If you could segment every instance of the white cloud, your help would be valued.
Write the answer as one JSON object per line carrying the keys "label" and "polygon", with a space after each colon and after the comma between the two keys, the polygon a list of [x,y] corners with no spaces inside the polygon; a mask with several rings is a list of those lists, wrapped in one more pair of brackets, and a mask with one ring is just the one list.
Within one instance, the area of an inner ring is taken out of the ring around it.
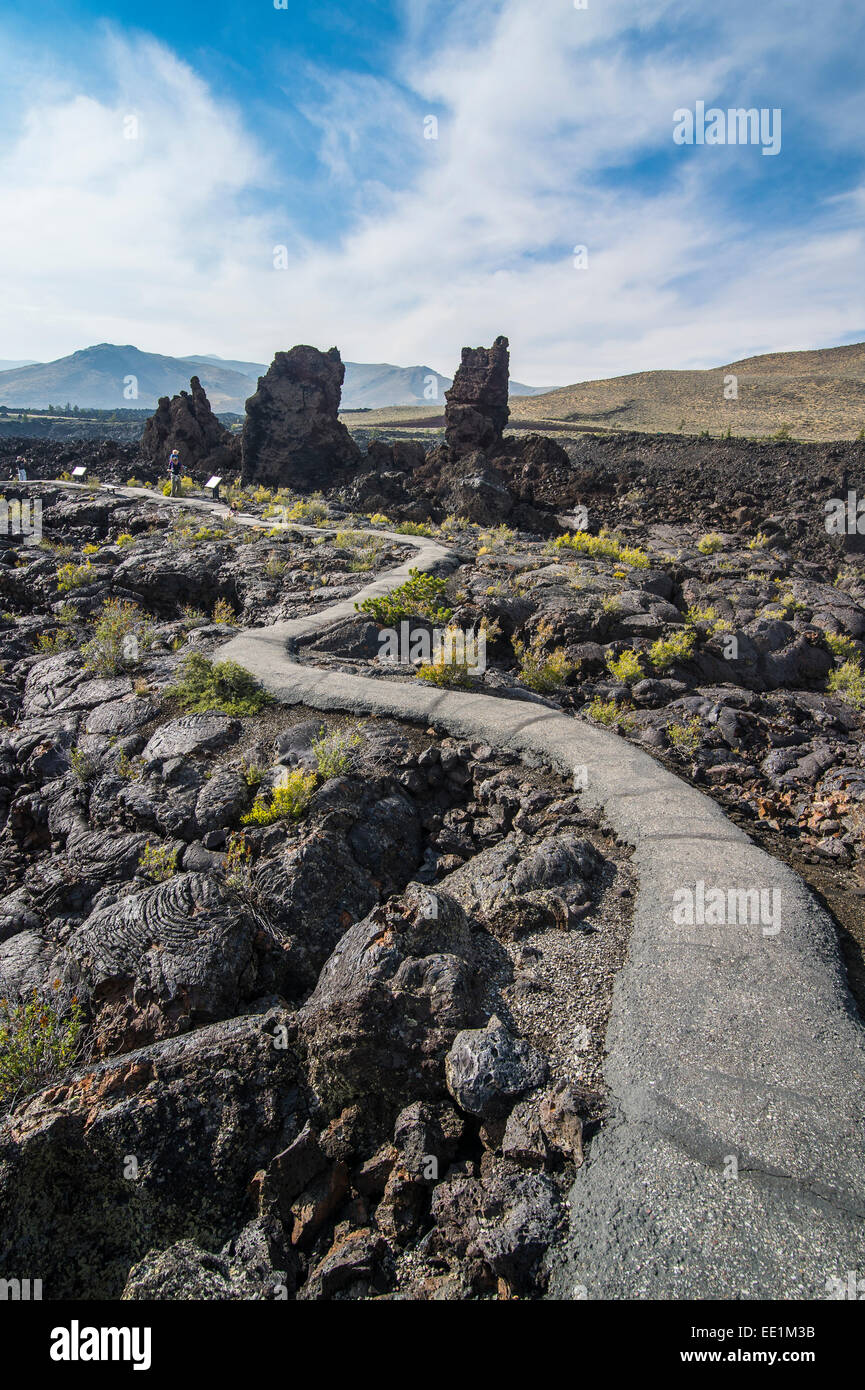
{"label": "white cloud", "polygon": [[[54,75],[30,94],[20,131],[0,153],[5,212],[0,231],[7,333],[1,355],[47,357],[105,339],[170,353],[209,351],[261,360],[296,341],[339,345],[347,359],[426,363],[451,372],[463,345],[509,334],[515,376],[544,385],[659,366],[709,365],[772,347],[825,345],[858,331],[865,317],[860,285],[863,238],[854,192],[812,204],[808,226],[789,230],[726,208],[718,154],[746,157],[759,152],[703,150],[701,159],[683,157],[663,183],[610,181],[608,172],[671,149],[672,110],[701,96],[742,92],[742,72],[784,72],[785,93],[797,91],[788,33],[755,14],[744,37],[737,37],[738,3],[729,17],[727,41],[689,55],[673,29],[634,44],[632,31],[648,22],[636,1],[582,11],[518,0],[494,6],[449,11],[412,0],[409,33],[396,78],[322,74],[322,101],[302,111],[318,133],[322,177],[350,215],[349,230],[326,244],[302,235],[290,207],[280,210],[278,172],[234,111],[169,51],[154,42],[110,39],[103,59],[112,77],[111,97],[71,90]],[[653,25],[673,14],[680,26],[699,11],[693,4],[652,7]],[[439,141],[424,141],[422,121],[431,108],[440,113]],[[272,246],[280,241],[292,248],[288,271],[272,269]],[[570,251],[578,242],[589,246],[589,271],[574,270]],[[123,140],[123,117],[140,118],[140,139]],[[822,18],[812,54],[832,41]],[[755,180],[778,162],[756,159]]]}

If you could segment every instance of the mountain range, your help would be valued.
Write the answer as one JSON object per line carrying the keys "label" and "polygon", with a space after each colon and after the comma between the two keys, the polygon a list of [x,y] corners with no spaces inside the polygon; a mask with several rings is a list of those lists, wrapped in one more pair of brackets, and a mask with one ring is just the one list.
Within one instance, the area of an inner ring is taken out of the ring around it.
{"label": "mountain range", "polygon": [[[865,426],[865,342],[829,348],[765,353],[708,369],[652,370],[543,390],[511,381],[511,426],[536,429],[600,429],[698,433],[769,436],[781,430],[803,439],[856,438]],[[182,358],[144,352],[131,345],[98,344],[50,363],[0,363],[0,406],[23,408],[71,404],[83,407],[155,409],[158,398],[188,388],[190,375],[198,374],[216,412],[241,414],[268,364],[196,353]],[[439,422],[451,379],[429,367],[347,362],[341,410],[367,410],[362,422],[370,427]],[[137,396],[123,393],[136,386]]]}
{"label": "mountain range", "polygon": [[[243,414],[246,400],[256,389],[258,377],[267,372],[268,364],[221,358],[214,355],[200,354],[179,358],[141,351],[132,345],[97,344],[48,363],[0,363],[0,405],[39,408],[69,404],[81,407],[155,409],[158,398],[188,388],[190,375],[198,375],[215,411]],[[341,404],[343,410],[438,404],[443,409],[443,394],[452,381],[428,366],[400,367],[385,363],[376,364],[345,362],[346,372]],[[538,389],[511,381],[511,393],[516,396],[534,395]]]}

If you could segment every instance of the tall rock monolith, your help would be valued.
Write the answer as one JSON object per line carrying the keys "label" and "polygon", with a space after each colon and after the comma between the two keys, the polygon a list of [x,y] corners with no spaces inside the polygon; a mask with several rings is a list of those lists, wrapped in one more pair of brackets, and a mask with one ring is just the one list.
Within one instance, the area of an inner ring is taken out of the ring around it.
{"label": "tall rock monolith", "polygon": [[446,393],[445,436],[450,459],[456,460],[479,450],[488,454],[496,451],[502,440],[502,434],[509,416],[508,399],[509,367],[508,338],[499,335],[490,348],[463,348],[460,364],[451,387]]}
{"label": "tall rock monolith", "polygon": [[337,347],[324,352],[307,345],[297,345],[290,350],[277,352],[267,373],[259,379],[257,392],[247,400],[242,447],[242,476],[244,485],[285,486],[308,490],[330,487],[360,462],[360,450],[337,416],[345,370]]}

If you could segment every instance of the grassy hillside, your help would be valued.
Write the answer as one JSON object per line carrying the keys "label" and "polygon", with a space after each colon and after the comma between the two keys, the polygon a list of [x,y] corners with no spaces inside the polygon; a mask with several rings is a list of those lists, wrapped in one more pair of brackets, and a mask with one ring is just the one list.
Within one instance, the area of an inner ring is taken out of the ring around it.
{"label": "grassy hillside", "polygon": [[[796,438],[816,440],[857,437],[865,425],[865,343],[828,349],[775,353],[746,358],[715,369],[682,371],[652,371],[568,386],[511,404],[512,420],[540,427],[545,423],[567,423],[579,428],[595,427],[649,431],[720,434],[728,430],[739,436],[767,436],[785,428]],[[725,399],[725,377],[737,377],[738,399]]]}

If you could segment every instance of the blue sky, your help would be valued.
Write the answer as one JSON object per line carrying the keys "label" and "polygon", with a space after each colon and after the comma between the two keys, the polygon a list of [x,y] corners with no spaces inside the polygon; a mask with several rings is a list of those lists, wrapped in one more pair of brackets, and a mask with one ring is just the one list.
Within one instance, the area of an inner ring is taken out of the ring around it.
{"label": "blue sky", "polygon": [[[159,0],[132,4],[44,0],[22,12],[0,2],[0,328],[0,357],[49,359],[96,341],[128,342],[170,355],[204,351],[262,361],[296,341],[339,346],[347,359],[429,365],[451,373],[462,345],[509,335],[515,376],[548,385],[657,367],[708,366],[763,351],[865,340],[863,88],[865,13],[853,0],[825,0],[820,8],[744,0],[710,8],[701,0],[591,0],[579,11],[570,0],[386,0],[341,4]],[[749,145],[681,146],[673,142],[674,112],[699,102],[718,107],[781,108],[783,144],[774,158]],[[587,246],[588,266],[574,267],[574,246]],[[431,116],[438,122],[436,139],[423,138]]]}

